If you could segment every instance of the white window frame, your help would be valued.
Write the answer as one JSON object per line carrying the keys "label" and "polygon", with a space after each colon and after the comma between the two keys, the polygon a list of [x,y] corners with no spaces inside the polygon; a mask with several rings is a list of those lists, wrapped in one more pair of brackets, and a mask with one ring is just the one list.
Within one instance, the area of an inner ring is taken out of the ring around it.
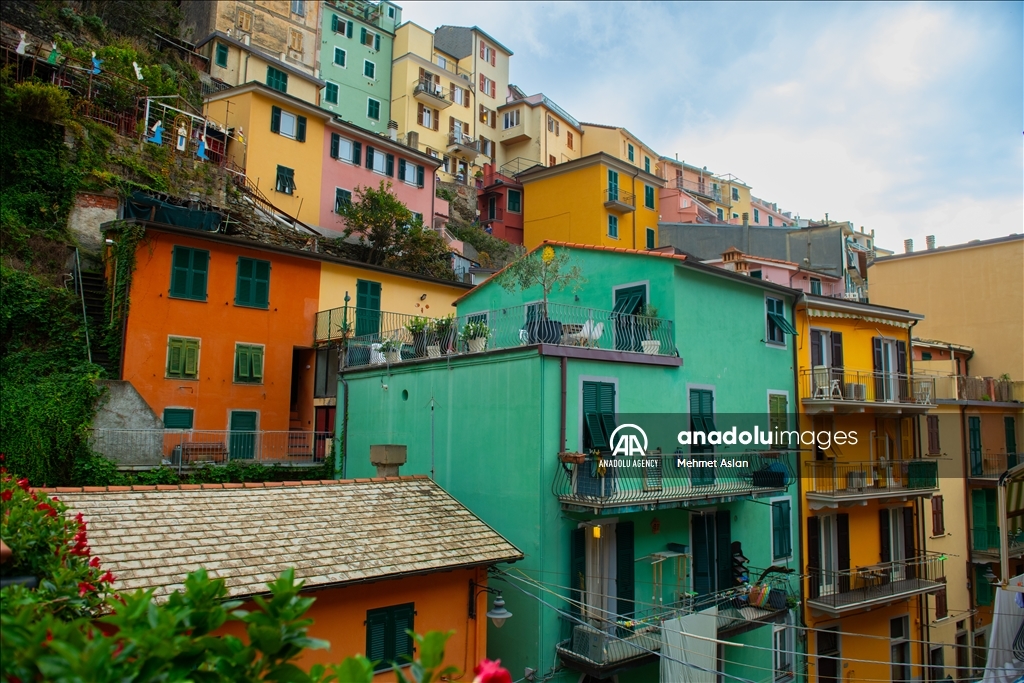
{"label": "white window frame", "polygon": [[[788,349],[788,339],[789,335],[783,331],[781,343],[770,339],[769,329],[768,306],[768,299],[772,299],[778,301],[782,301],[783,305],[783,311],[785,311],[786,301],[779,296],[774,296],[766,293],[764,296],[763,308],[764,334],[765,345],[770,348],[781,349]],[[785,317],[785,313],[782,313],[783,317]]]}
{"label": "white window frame", "polygon": [[[787,683],[795,678],[796,661],[794,629],[791,624],[791,617],[787,613],[784,624],[774,624],[773,629],[772,647],[773,651],[773,680],[777,683]],[[780,655],[789,666],[791,673],[779,675]],[[781,633],[781,644],[779,641]]]}
{"label": "white window frame", "polygon": [[[334,54],[332,64],[334,67],[347,69],[347,51],[344,49],[336,46],[334,49]],[[344,64],[340,64],[337,62],[337,58],[339,51],[343,58]]]}
{"label": "white window frame", "polygon": [[[374,81],[377,81],[376,72],[376,65],[373,61],[368,59],[364,59],[363,77],[368,78]],[[373,76],[366,75],[367,67],[368,63],[372,68]]]}
{"label": "white window frame", "polygon": [[[340,104],[340,85],[331,81],[325,81],[324,100],[325,103],[334,105],[336,106]],[[327,85],[332,85],[336,88],[337,96],[337,101],[332,102],[327,99],[327,94],[328,90]]]}
{"label": "white window frame", "polygon": [[300,16],[305,17],[306,13],[305,0],[290,0],[290,7],[291,13]]}
{"label": "white window frame", "polygon": [[[348,138],[339,135],[338,157],[337,157],[336,161],[350,164],[353,164],[353,146],[354,142]],[[347,149],[343,154],[342,146],[343,144],[347,145]]]}
{"label": "white window frame", "polygon": [[[280,123],[278,129],[279,134],[284,137],[295,140],[297,136],[298,117],[296,115],[282,109],[280,113]],[[291,125],[291,133],[285,132],[285,121],[290,119]]]}
{"label": "white window frame", "polygon": [[452,100],[454,104],[464,105],[466,99],[466,94],[464,89],[454,84],[452,84],[453,93]]}
{"label": "white window frame", "polygon": [[368,42],[361,42],[360,44],[366,47],[373,49],[375,43],[375,39],[376,33],[370,30],[366,30],[366,35]]}
{"label": "white window frame", "polygon": [[423,127],[429,130],[433,130],[433,123],[434,111],[432,108],[424,106],[423,111]]}
{"label": "white window frame", "polygon": [[[386,159],[387,155],[381,150],[374,149],[372,165],[372,171],[382,175],[386,175]],[[378,169],[378,159],[380,160]]]}
{"label": "white window frame", "polygon": [[[401,177],[398,179],[408,184],[414,186],[418,186],[417,179],[417,168],[415,164],[407,160],[405,162],[405,171],[406,177]],[[395,163],[399,163],[397,159]]]}
{"label": "white window frame", "polygon": [[507,130],[514,127],[519,126],[521,122],[520,109],[518,108],[504,112],[503,130]]}
{"label": "white window frame", "polygon": [[[773,562],[783,561],[794,558],[794,524],[793,503],[791,495],[772,497],[768,500],[770,505],[777,501],[788,501],[790,505],[789,511],[790,513],[790,555],[774,557],[774,522],[773,515],[770,515],[769,520],[771,534],[770,535],[771,553],[773,557]],[[785,392],[770,392],[770,394],[783,395]],[[786,393],[787,401],[788,403],[788,393]]]}

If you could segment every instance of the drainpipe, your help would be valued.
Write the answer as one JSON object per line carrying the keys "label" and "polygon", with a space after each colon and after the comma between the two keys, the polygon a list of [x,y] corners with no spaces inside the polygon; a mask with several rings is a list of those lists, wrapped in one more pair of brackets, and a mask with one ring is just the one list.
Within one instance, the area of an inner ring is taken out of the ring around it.
{"label": "drainpipe", "polygon": [[[636,207],[634,207],[634,211],[632,213],[632,247],[635,251],[637,247],[636,238]],[[635,173],[633,174],[632,187],[634,198],[634,203],[637,203],[636,182],[639,172],[639,168],[637,168]]]}
{"label": "drainpipe", "polygon": [[336,473],[338,469],[338,464],[340,464],[340,479],[346,479],[347,463],[347,449],[348,415],[349,391],[348,383],[343,374],[339,372],[339,378],[343,388],[343,400],[342,431],[340,443],[340,451],[336,463]]}
{"label": "drainpipe", "polygon": [[560,448],[561,452],[567,451],[566,436],[567,410],[567,358],[563,355],[560,359],[561,395],[560,432]]}

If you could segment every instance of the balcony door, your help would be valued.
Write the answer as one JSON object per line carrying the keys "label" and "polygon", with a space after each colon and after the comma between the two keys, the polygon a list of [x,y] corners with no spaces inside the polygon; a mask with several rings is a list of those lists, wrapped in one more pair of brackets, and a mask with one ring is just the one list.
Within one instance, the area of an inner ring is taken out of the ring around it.
{"label": "balcony door", "polygon": [[840,647],[838,626],[817,632],[817,653],[818,683],[839,683]]}
{"label": "balcony door", "polygon": [[570,564],[571,596],[570,611],[586,619],[591,626],[603,630],[615,629],[619,617],[631,617],[635,610],[634,553],[633,522],[603,522],[595,520],[572,531]]}
{"label": "balcony door", "polygon": [[879,510],[880,529],[881,559],[883,564],[890,563],[885,574],[885,580],[893,582],[915,578],[914,567],[908,563],[916,556],[914,532],[914,512],[910,506]]}
{"label": "balcony door", "polygon": [[907,372],[906,342],[882,337],[873,337],[873,357],[875,384],[875,401],[893,402],[907,399],[909,395]]}
{"label": "balcony door", "polygon": [[693,550],[692,590],[701,596],[712,594],[732,586],[732,559],[731,514],[727,511],[691,515],[691,542]]}
{"label": "balcony door", "polygon": [[836,514],[834,515],[812,515],[807,518],[807,565],[810,576],[809,587],[811,599],[823,598],[849,591],[850,545],[849,514]]}
{"label": "balcony door", "polygon": [[616,350],[635,351],[642,351],[642,346],[641,342],[645,339],[644,332],[636,317],[645,307],[647,300],[647,285],[637,285],[619,288],[614,291],[614,303],[612,314],[614,321],[614,342]]}

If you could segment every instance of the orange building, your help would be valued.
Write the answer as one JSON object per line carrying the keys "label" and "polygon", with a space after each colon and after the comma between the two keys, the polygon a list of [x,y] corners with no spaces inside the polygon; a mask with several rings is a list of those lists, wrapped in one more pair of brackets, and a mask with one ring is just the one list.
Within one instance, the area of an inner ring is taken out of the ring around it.
{"label": "orange building", "polygon": [[[486,656],[487,614],[499,592],[487,586],[488,568],[498,563],[519,561],[523,554],[425,475],[331,482],[206,485],[180,488],[136,486],[131,491],[58,489],[61,499],[88,521],[92,550],[117,577],[118,590],[153,589],[158,602],[181,587],[186,574],[203,566],[213,578],[224,578],[230,598],[241,599],[268,593],[266,585],[291,566],[314,603],[305,616],[314,620],[308,636],[330,641],[330,650],[305,650],[296,664],[304,670],[317,663],[336,663],[358,653],[378,662],[376,681],[395,681],[390,663],[414,652],[405,631],[456,631],[446,646],[444,663],[466,672]],[[229,622],[220,632],[245,637],[241,623]],[[210,510],[216,510],[219,524],[208,524]],[[340,523],[325,523],[325,515]]]}

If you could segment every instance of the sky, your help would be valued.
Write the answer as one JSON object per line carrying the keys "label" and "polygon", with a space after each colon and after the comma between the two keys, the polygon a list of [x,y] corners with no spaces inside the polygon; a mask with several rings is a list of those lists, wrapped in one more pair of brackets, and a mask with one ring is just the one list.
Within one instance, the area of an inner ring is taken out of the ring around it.
{"label": "sky", "polygon": [[879,246],[901,251],[905,237],[923,248],[926,235],[935,235],[939,246],[1024,232],[1024,2],[915,4],[483,2],[400,1],[404,18],[431,30],[443,24],[479,27],[513,51],[509,80],[529,94],[543,92],[578,120],[623,126],[662,155],[678,158],[718,174],[733,174],[751,187],[754,195],[809,219],[847,220],[875,232]]}

